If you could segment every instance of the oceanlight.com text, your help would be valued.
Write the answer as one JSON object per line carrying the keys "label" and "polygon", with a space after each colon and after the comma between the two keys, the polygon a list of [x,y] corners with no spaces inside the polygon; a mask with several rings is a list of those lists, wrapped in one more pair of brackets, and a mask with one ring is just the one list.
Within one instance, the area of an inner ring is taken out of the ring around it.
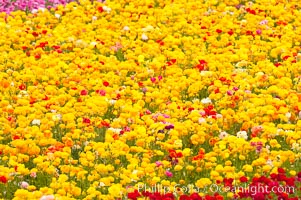
{"label": "oceanlight.com text", "polygon": [[208,185],[202,188],[192,185],[183,185],[177,184],[173,186],[164,186],[160,184],[151,185],[143,184],[139,184],[137,190],[138,188],[138,192],[149,192],[153,193],[157,192],[163,194],[165,194],[176,191],[180,191],[187,194],[195,193],[206,193],[204,194],[213,193],[226,193],[231,192],[235,193],[237,192],[248,193],[252,195],[254,195],[260,193],[294,193],[296,189],[295,187],[291,186],[267,186],[254,186],[245,184],[245,185],[223,186],[215,184]]}

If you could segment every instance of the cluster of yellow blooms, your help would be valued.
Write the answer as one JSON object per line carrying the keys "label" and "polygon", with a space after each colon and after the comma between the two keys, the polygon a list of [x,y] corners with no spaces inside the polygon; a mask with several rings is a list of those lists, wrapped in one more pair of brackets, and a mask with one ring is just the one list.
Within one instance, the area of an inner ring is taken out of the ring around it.
{"label": "cluster of yellow blooms", "polygon": [[[31,12],[16,11],[9,14],[1,13],[0,20],[0,199],[39,199],[43,200],[64,199],[182,199],[232,199],[236,198],[263,199],[295,199],[301,196],[300,186],[301,180],[301,11],[299,0],[256,0],[248,2],[241,0],[109,0],[105,2],[82,0],[53,8]],[[238,190],[224,190],[245,183],[256,187],[261,184],[270,187],[291,186],[297,191],[261,192],[254,193]],[[168,188],[168,194],[164,191],[154,191],[152,185]],[[223,190],[201,190],[213,184]],[[188,185],[196,190],[183,191],[180,187]]]}

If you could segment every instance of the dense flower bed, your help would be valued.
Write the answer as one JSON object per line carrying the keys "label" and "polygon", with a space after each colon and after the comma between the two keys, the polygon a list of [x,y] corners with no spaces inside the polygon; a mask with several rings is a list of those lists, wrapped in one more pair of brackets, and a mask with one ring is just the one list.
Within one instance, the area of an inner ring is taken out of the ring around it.
{"label": "dense flower bed", "polygon": [[133,0],[91,1],[83,0],[78,2],[62,1],[47,1],[47,5],[27,7],[17,0],[1,8],[0,25],[0,106],[0,199],[109,199],[162,199],[166,200],[233,199],[298,199],[301,195],[301,61],[301,8],[298,0],[261,0],[250,2],[231,0],[220,1],[214,0]]}

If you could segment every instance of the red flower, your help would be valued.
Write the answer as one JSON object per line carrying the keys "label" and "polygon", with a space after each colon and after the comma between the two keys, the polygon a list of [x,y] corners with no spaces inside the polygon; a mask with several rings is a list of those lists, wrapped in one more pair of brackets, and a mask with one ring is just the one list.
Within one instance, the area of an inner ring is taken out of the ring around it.
{"label": "red flower", "polygon": [[216,29],[216,32],[220,34],[221,32],[222,34],[222,30],[220,29]]}
{"label": "red flower", "polygon": [[180,200],[190,200],[190,197],[187,195],[181,195],[179,199]]}
{"label": "red flower", "polygon": [[163,44],[165,43],[161,40],[157,40],[156,42],[161,46],[165,45]]}
{"label": "red flower", "polygon": [[227,80],[225,77],[220,77],[219,80],[223,82]]}
{"label": "red flower", "polygon": [[37,54],[36,56],[35,54],[35,59],[40,59],[41,57],[41,55]]}
{"label": "red flower", "polygon": [[225,186],[232,186],[232,184],[234,180],[233,178],[229,178],[228,180],[228,178],[224,178],[224,180],[223,181]]}
{"label": "red flower", "polygon": [[230,36],[234,34],[233,30],[229,30],[231,31],[228,31],[228,33]]}
{"label": "red flower", "polygon": [[266,199],[264,194],[262,193],[256,193],[253,198],[253,199],[260,200],[265,200]]}
{"label": "red flower", "polygon": [[105,81],[104,80],[103,84],[106,88],[107,87],[109,86],[109,82]]}
{"label": "red flower", "polygon": [[7,183],[8,180],[7,179],[5,176],[0,176],[0,182],[5,183],[3,184]]}
{"label": "red flower", "polygon": [[175,150],[169,150],[169,157],[173,158],[177,158],[177,154]]}
{"label": "red flower", "polygon": [[38,37],[39,34],[37,32],[33,32],[32,34],[34,37]]}
{"label": "red flower", "polygon": [[243,182],[243,183],[248,181],[247,177],[243,176],[241,178],[240,176],[240,181]]}
{"label": "red flower", "polygon": [[282,168],[278,168],[278,173],[283,174],[285,173],[285,170]]}
{"label": "red flower", "polygon": [[224,198],[224,197],[220,195],[216,195],[215,198],[217,200],[223,200]]}
{"label": "red flower", "polygon": [[88,91],[86,90],[81,90],[80,95],[83,95],[84,96],[88,94]]}
{"label": "red flower", "polygon": [[41,100],[49,100],[49,98],[46,94],[45,97]]}
{"label": "red flower", "polygon": [[103,12],[104,11],[103,7],[98,7],[98,11],[101,12]]}
{"label": "red flower", "polygon": [[104,121],[102,121],[101,124],[103,127],[108,127],[106,128],[110,127],[110,124],[108,122]]}
{"label": "red flower", "polygon": [[139,190],[136,190],[133,192],[128,193],[128,198],[130,199],[137,200],[138,197],[141,197],[141,194],[137,191]]}
{"label": "red flower", "polygon": [[205,198],[205,200],[215,200],[215,197],[209,196],[211,195],[206,195]]}
{"label": "red flower", "polygon": [[183,157],[183,156],[182,152],[178,152],[180,153],[177,153],[177,157],[179,158]]}
{"label": "red flower", "polygon": [[13,136],[13,140],[21,139],[20,138],[20,137],[16,135],[17,136]]}
{"label": "red flower", "polygon": [[83,123],[90,124],[91,120],[88,118],[83,118]]}
{"label": "red flower", "polygon": [[20,90],[25,90],[26,88],[26,86],[23,82],[19,87]]}
{"label": "red flower", "polygon": [[[275,180],[276,178],[277,180],[278,175],[274,173],[270,174],[271,179]],[[301,174],[300,173],[300,175],[301,175]]]}
{"label": "red flower", "polygon": [[202,198],[198,193],[194,193],[190,195],[190,199],[193,200],[202,200]]}
{"label": "red flower", "polygon": [[168,193],[162,196],[162,200],[174,200],[175,198],[173,194],[172,193]]}

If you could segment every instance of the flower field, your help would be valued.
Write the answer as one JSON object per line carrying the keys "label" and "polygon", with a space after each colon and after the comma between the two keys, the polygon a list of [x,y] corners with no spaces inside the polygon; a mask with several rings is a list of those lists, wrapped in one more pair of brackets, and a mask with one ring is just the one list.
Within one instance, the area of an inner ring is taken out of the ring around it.
{"label": "flower field", "polygon": [[230,199],[263,200],[267,199],[296,200],[301,198],[301,7],[299,0],[256,0],[251,1],[235,0],[148,0],[66,1],[50,0],[46,1],[0,0],[0,194],[0,199],[57,200],[74,199],[127,200],[223,200]]}

